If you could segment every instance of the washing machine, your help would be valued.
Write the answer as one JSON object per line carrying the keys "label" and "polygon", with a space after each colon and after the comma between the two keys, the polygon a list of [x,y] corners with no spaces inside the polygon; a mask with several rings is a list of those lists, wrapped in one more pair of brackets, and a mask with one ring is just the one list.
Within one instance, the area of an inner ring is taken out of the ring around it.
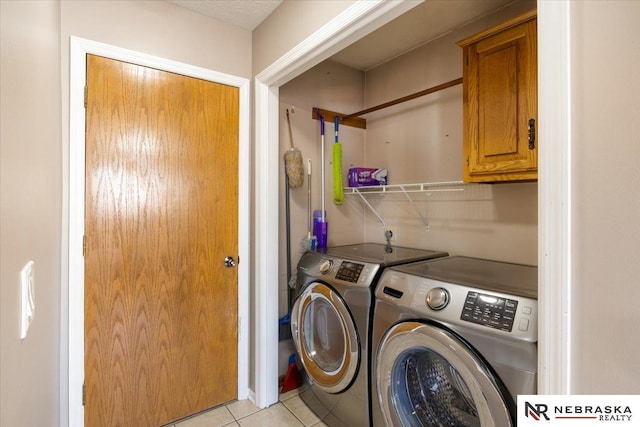
{"label": "washing machine", "polygon": [[371,425],[370,401],[371,383],[369,372],[371,351],[369,347],[373,304],[373,290],[381,274],[385,268],[415,261],[447,256],[445,252],[407,248],[371,243],[331,247],[324,252],[306,252],[297,265],[297,278],[296,297],[291,313],[291,327],[298,363],[302,365],[308,388],[299,395],[307,405],[326,425],[334,427],[365,427]]}
{"label": "washing machine", "polygon": [[372,343],[374,350],[372,358],[372,422],[374,426],[441,426],[508,427],[516,425],[515,403],[519,394],[535,394],[537,381],[537,267],[465,257],[454,256],[385,269],[376,290]]}

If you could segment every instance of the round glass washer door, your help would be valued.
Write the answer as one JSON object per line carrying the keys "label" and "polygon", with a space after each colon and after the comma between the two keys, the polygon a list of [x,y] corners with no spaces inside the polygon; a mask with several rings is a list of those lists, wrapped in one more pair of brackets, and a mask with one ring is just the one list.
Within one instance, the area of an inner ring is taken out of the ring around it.
{"label": "round glass washer door", "polygon": [[514,404],[505,387],[492,371],[470,346],[450,331],[433,324],[412,321],[397,324],[387,331],[378,348],[376,371],[378,390],[378,399],[387,425],[411,427],[448,426],[465,427],[514,426]]}
{"label": "round glass washer door", "polygon": [[316,385],[325,391],[331,393],[338,393],[346,389],[354,380],[358,370],[360,358],[360,340],[352,317],[344,301],[336,291],[324,283],[316,282],[309,284],[296,301],[292,309],[291,318],[292,337],[300,360],[307,374]]}

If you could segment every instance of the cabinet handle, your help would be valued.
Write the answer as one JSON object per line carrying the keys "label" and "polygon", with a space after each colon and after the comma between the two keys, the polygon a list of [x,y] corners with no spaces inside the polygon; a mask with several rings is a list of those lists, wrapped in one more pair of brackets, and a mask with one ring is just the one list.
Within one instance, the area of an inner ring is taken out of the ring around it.
{"label": "cabinet handle", "polygon": [[528,122],[528,147],[531,151],[535,149],[535,119],[531,118]]}

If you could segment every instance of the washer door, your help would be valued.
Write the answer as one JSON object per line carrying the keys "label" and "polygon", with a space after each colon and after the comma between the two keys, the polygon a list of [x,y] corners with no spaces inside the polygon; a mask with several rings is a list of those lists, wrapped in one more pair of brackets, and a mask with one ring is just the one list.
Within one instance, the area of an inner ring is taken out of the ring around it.
{"label": "washer door", "polygon": [[441,326],[426,322],[408,321],[396,325],[387,331],[378,348],[376,370],[379,401],[387,426],[413,426],[502,427],[515,425],[515,410],[513,401],[503,385],[473,348],[453,332]]}
{"label": "washer door", "polygon": [[300,360],[306,372],[318,387],[329,393],[338,393],[346,389],[354,380],[358,370],[360,358],[360,347],[358,334],[352,317],[344,301],[337,292],[327,285],[319,282],[309,284],[296,301],[292,309],[291,321],[292,335]]}

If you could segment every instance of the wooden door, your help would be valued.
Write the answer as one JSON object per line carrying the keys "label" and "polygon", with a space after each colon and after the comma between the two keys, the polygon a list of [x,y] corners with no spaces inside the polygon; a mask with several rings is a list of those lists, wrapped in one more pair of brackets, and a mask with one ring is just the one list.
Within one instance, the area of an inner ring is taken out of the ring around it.
{"label": "wooden door", "polygon": [[535,10],[481,34],[459,42],[464,48],[464,73],[465,131],[464,154],[465,158],[464,179],[471,182],[530,180],[537,178],[537,140],[529,141],[530,120],[532,129],[537,127],[537,42]]}
{"label": "wooden door", "polygon": [[237,88],[90,55],[87,60],[85,304],[85,426],[157,426],[237,398],[237,268],[225,268],[223,260],[227,255],[237,256],[238,157],[239,99]]}

